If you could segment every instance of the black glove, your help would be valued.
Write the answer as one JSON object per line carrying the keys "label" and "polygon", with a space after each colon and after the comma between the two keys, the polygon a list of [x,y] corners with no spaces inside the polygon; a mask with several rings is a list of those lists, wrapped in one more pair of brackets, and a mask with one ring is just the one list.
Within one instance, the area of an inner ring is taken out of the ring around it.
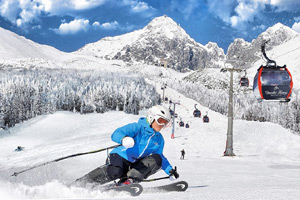
{"label": "black glove", "polygon": [[177,179],[178,177],[179,179],[179,174],[177,172],[177,168],[175,165],[175,168],[169,171],[170,175],[169,174],[170,177],[173,176]]}

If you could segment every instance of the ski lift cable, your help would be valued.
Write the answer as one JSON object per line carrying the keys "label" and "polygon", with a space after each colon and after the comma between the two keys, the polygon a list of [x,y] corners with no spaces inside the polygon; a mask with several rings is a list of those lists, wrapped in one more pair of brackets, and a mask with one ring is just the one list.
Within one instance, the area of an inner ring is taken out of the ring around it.
{"label": "ski lift cable", "polygon": [[[295,51],[299,49],[300,49],[300,47],[298,47],[294,49],[284,53],[275,57],[275,59],[279,58],[280,57]],[[226,59],[221,59],[221,61],[236,61],[238,60]],[[268,61],[264,58],[265,57],[261,55],[261,58],[266,61]]]}
{"label": "ski lift cable", "polygon": [[297,50],[298,49],[300,49],[300,47],[298,47],[294,49],[287,52],[276,57],[277,58],[278,58],[282,56]]}

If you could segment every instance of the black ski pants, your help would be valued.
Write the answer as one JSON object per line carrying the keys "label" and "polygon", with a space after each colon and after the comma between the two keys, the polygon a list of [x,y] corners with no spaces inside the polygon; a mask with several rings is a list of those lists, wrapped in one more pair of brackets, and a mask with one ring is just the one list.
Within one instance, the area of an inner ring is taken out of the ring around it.
{"label": "black ski pants", "polygon": [[147,157],[140,159],[133,163],[130,162],[123,158],[117,154],[110,154],[108,161],[109,160],[107,171],[108,175],[110,179],[115,180],[119,178],[131,178],[138,182],[142,181],[142,180],[147,178],[151,175],[155,173],[161,168],[162,162],[161,156],[157,154],[153,154]]}
{"label": "black ski pants", "polygon": [[133,163],[130,162],[115,153],[109,155],[106,165],[97,168],[92,171],[84,176],[76,180],[76,184],[84,185],[87,183],[96,183],[103,184],[117,179],[121,179],[132,178],[135,182],[139,182],[147,178],[151,175],[155,173],[161,168],[162,162],[161,156],[157,154],[153,154],[147,157],[140,159]]}

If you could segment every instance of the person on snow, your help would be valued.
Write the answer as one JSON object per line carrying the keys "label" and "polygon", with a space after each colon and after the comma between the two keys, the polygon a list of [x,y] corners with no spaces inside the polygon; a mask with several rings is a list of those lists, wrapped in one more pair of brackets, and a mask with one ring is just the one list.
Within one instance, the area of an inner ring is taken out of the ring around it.
{"label": "person on snow", "polygon": [[181,151],[181,155],[180,159],[184,159],[185,154],[185,150],[183,148]]}
{"label": "person on snow", "polygon": [[149,109],[146,118],[142,117],[139,119],[138,123],[131,123],[117,129],[112,133],[111,140],[122,145],[112,150],[107,158],[106,165],[97,168],[81,178],[76,180],[76,182],[93,183],[104,184],[113,180],[120,179],[117,184],[118,185],[129,184],[135,182],[140,182],[157,172],[159,169],[163,169],[170,177],[170,179],[176,179],[180,176],[177,172],[176,167],[174,169],[172,166],[164,155],[163,155],[164,141],[163,137],[159,131],[169,123],[171,119],[170,110],[160,105],[156,105]]}

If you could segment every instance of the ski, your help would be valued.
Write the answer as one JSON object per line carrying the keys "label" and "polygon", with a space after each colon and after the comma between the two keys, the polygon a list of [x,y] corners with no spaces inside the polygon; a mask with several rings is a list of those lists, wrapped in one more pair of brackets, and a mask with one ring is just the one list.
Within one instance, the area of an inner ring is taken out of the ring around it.
{"label": "ski", "polygon": [[140,184],[136,183],[132,183],[132,184],[120,186],[112,186],[105,189],[102,191],[109,192],[109,191],[124,192],[128,193],[132,196],[137,196],[141,194],[143,190],[143,188]]}
{"label": "ski", "polygon": [[178,192],[182,192],[186,191],[186,190],[188,187],[188,183],[185,181],[180,181],[178,182],[177,182],[165,185],[152,187],[146,189],[144,190],[151,191],[158,191],[173,192],[171,191]]}

